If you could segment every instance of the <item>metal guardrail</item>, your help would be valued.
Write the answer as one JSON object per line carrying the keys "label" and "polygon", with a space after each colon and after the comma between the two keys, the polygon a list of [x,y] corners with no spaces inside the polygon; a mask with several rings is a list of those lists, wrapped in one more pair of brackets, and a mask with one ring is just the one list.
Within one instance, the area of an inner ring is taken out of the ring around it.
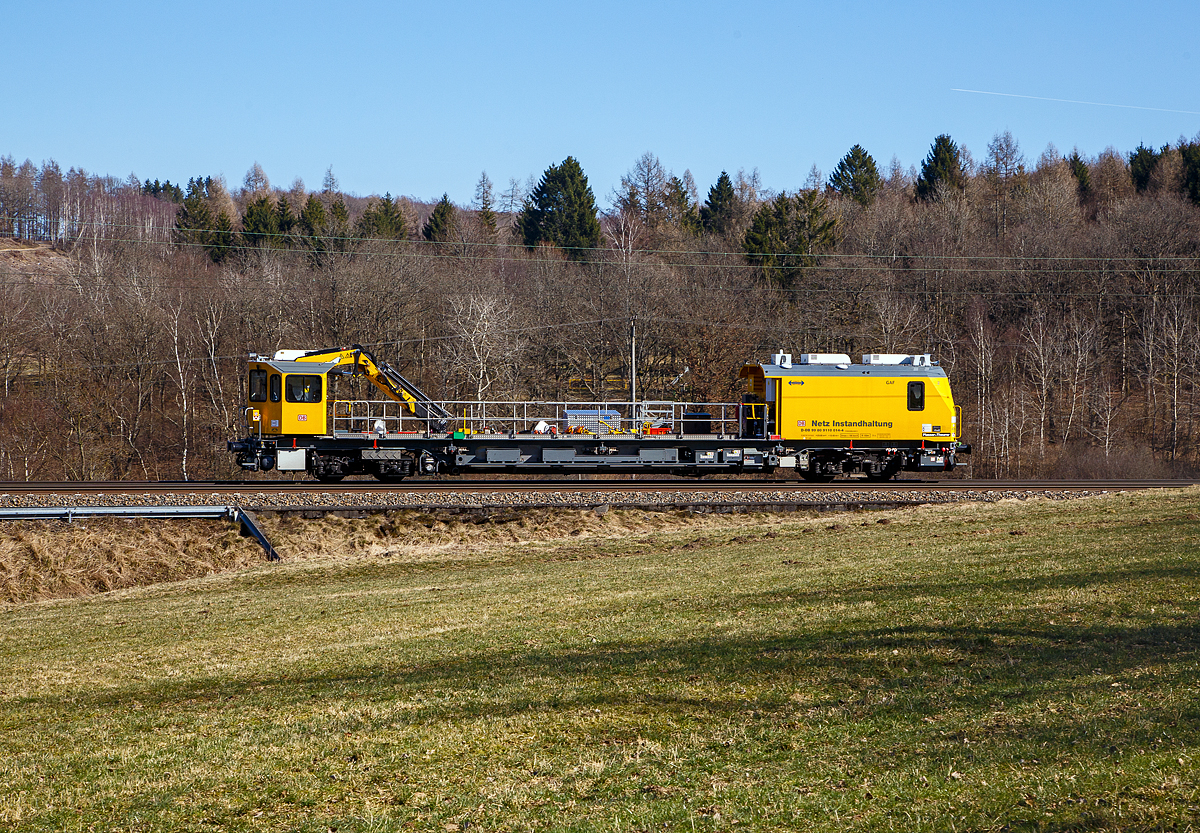
{"label": "metal guardrail", "polygon": [[13,507],[0,507],[0,520],[62,520],[69,523],[81,518],[108,517],[159,519],[188,519],[201,518],[224,519],[239,524],[244,535],[254,538],[264,550],[269,561],[278,561],[280,557],[258,524],[254,514],[237,506],[219,505],[181,505],[177,506],[135,506],[123,507],[101,506]]}

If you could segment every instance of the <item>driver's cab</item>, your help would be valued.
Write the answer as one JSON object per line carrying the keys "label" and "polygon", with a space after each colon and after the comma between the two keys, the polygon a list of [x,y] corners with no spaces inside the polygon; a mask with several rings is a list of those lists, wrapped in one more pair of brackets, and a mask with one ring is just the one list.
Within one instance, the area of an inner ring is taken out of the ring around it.
{"label": "driver's cab", "polygon": [[323,363],[276,360],[251,355],[248,369],[246,415],[247,422],[252,431],[265,435],[322,435],[327,433],[327,374],[338,362]]}

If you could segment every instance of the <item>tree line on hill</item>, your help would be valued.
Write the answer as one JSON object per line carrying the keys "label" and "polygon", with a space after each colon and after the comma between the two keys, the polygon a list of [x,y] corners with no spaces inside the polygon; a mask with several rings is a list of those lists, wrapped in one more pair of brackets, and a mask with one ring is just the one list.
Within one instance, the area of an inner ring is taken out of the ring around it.
{"label": "tree line on hill", "polygon": [[737,368],[781,348],[799,352],[931,352],[951,374],[978,476],[1190,473],[1200,459],[1200,303],[1200,139],[1087,157],[1050,148],[1031,161],[1007,131],[993,137],[980,161],[946,135],[936,137],[920,167],[882,169],[867,150],[855,144],[827,177],[814,169],[801,189],[771,191],[754,172],[721,173],[702,199],[690,172],[672,173],[650,152],[635,161],[601,211],[581,164],[571,157],[549,166],[537,183],[512,180],[501,195],[484,172],[471,204],[344,194],[330,170],[319,190],[274,187],[256,163],[237,189],[207,174],[182,183],[110,178],[0,157],[0,236],[53,243],[60,258],[0,265],[0,479],[211,477],[233,474],[223,441],[240,433],[246,352],[367,342],[433,394],[449,399],[618,399],[629,395],[631,328],[636,327],[640,398],[728,401],[738,398]]}

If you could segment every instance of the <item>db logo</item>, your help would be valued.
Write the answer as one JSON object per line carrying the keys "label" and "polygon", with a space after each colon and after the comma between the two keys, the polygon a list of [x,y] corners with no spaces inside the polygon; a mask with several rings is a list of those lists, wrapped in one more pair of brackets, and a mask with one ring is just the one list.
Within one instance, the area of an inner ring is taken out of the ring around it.
{"label": "db logo", "polygon": [[806,421],[804,420],[798,420],[797,423],[797,427],[801,428],[806,427]]}
{"label": "db logo", "polygon": [[300,414],[296,417],[298,421],[303,422],[307,421],[307,414]]}

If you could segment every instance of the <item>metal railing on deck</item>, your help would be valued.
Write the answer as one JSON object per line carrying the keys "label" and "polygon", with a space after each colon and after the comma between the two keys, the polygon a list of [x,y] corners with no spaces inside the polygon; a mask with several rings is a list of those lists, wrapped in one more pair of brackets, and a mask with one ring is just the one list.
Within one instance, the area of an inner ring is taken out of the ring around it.
{"label": "metal railing on deck", "polygon": [[[444,401],[438,403],[454,416],[454,423],[446,430],[468,434],[584,434],[603,435],[708,434],[739,436],[742,404],[734,403],[691,403],[667,401],[615,402]],[[400,402],[368,400],[334,400],[332,417],[333,433],[375,434],[428,433],[426,421],[411,414]]]}

